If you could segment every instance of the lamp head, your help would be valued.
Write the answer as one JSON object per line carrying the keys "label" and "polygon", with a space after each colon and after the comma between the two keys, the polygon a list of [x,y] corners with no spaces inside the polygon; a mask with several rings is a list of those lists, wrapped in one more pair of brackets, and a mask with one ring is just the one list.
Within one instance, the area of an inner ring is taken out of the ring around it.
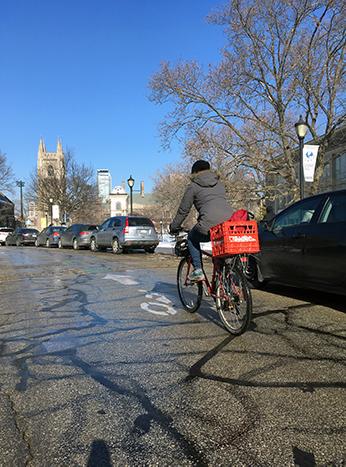
{"label": "lamp head", "polygon": [[299,120],[295,125],[296,133],[299,139],[304,139],[305,136],[308,130],[308,126],[304,120],[303,121],[301,114]]}
{"label": "lamp head", "polygon": [[131,189],[134,185],[135,180],[132,178],[132,175],[130,175],[130,176],[127,180],[128,185]]}

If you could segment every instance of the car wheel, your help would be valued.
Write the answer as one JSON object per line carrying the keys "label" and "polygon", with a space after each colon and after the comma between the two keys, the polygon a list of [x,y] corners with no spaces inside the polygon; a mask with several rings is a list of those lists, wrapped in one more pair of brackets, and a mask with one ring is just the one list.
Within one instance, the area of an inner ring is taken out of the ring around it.
{"label": "car wheel", "polygon": [[22,246],[22,245],[19,239],[17,239],[16,242],[16,246],[18,247]]}
{"label": "car wheel", "polygon": [[96,240],[95,238],[91,238],[90,245],[90,250],[94,252],[98,251],[98,249],[97,245]]}
{"label": "car wheel", "polygon": [[153,247],[149,247],[145,248],[145,250],[147,253],[151,253],[151,254],[155,252],[156,246],[151,246]]}
{"label": "car wheel", "polygon": [[79,247],[78,242],[76,238],[74,238],[73,241],[73,249],[75,250],[79,250]]}
{"label": "car wheel", "polygon": [[46,239],[46,247],[49,248],[50,246],[49,239]]}
{"label": "car wheel", "polygon": [[118,254],[122,253],[122,247],[121,247],[117,238],[114,238],[112,241],[112,249],[113,253]]}

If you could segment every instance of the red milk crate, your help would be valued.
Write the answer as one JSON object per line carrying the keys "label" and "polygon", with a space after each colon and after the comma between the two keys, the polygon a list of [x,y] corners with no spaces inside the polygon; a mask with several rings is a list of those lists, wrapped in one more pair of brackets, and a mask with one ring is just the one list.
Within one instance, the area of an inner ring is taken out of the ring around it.
{"label": "red milk crate", "polygon": [[212,253],[213,257],[226,257],[232,255],[243,253],[256,253],[260,251],[257,222],[255,221],[227,221],[211,228],[210,233],[212,245]]}

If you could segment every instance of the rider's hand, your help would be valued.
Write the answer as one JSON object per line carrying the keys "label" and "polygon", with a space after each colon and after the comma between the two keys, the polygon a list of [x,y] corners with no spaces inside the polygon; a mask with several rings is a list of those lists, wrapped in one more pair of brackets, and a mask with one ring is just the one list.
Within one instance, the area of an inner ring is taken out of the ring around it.
{"label": "rider's hand", "polygon": [[174,235],[178,233],[180,230],[180,228],[172,228],[172,224],[170,224],[169,227],[169,233],[170,235]]}

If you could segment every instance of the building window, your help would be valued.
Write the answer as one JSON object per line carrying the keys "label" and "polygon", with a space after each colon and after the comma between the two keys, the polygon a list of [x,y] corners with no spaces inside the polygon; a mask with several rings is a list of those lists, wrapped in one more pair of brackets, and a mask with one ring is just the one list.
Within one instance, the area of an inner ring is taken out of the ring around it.
{"label": "building window", "polygon": [[117,211],[121,211],[122,208],[121,203],[122,202],[116,202],[116,209]]}
{"label": "building window", "polygon": [[322,178],[324,182],[328,182],[330,179],[330,164],[328,163],[326,164],[325,164],[322,175]]}
{"label": "building window", "polygon": [[346,153],[340,155],[335,158],[335,176],[336,182],[340,181],[344,181],[346,178]]}
{"label": "building window", "polygon": [[53,177],[54,175],[54,169],[52,165],[49,165],[47,169],[47,173],[49,177]]}

